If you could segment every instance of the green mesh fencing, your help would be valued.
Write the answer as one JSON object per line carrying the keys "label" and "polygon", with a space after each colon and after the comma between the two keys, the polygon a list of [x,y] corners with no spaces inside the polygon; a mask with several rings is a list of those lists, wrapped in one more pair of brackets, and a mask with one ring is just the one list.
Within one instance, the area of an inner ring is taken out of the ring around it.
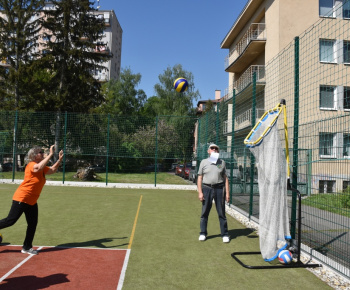
{"label": "green mesh fencing", "polygon": [[[232,84],[225,92],[223,100],[215,109],[200,118],[199,139],[200,144],[215,142],[222,148],[220,154],[230,165],[231,204],[250,217],[259,220],[259,195],[257,183],[258,174],[253,157],[242,142],[257,121],[266,110],[274,108],[282,99],[286,100],[291,174],[291,183],[303,194],[302,207],[302,241],[304,249],[343,275],[350,276],[350,98],[350,22],[338,17],[343,14],[339,11],[335,11],[336,18],[322,18],[302,34],[297,37],[284,49],[265,65],[252,65],[237,78],[233,79]],[[291,222],[291,233],[294,238],[298,232],[296,220],[297,206],[296,197],[289,193],[290,218]],[[283,116],[278,122],[282,145],[285,145],[283,126]],[[199,152],[198,159],[204,158],[206,154],[205,145]]]}
{"label": "green mesh fencing", "polygon": [[57,152],[62,149],[65,154],[63,167],[56,178],[63,181],[74,180],[80,181],[80,175],[72,179],[72,176],[77,174],[79,170],[93,170],[94,177],[83,180],[113,182],[112,174],[130,173],[164,172],[171,173],[175,172],[171,167],[173,163],[182,163],[193,160],[194,132],[196,118],[169,116],[160,116],[156,118],[149,118],[137,116],[118,116],[98,114],[59,113],[47,112],[0,112],[0,148],[1,166],[0,178],[21,179],[26,162],[26,155],[29,149],[35,146],[41,146],[48,151],[50,145],[56,144]]}

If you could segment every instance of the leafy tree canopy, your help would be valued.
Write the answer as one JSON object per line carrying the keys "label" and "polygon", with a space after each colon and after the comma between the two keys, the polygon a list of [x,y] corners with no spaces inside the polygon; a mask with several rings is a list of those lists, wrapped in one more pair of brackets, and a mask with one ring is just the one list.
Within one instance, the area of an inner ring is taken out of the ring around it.
{"label": "leafy tree canopy", "polygon": [[102,90],[106,101],[100,106],[93,111],[103,113],[108,113],[118,115],[123,115],[127,116],[139,114],[144,105],[146,99],[146,95],[144,91],[137,88],[141,80],[141,74],[133,74],[130,68],[125,68],[127,69],[122,69],[119,80],[117,81],[112,80],[104,85]]}
{"label": "leafy tree canopy", "polygon": [[[180,64],[178,64],[172,67],[168,67],[163,74],[159,75],[159,81],[161,82],[155,85],[156,96],[158,99],[158,105],[155,109],[158,115],[175,115],[184,116],[193,114],[193,102],[197,100],[200,95],[198,90],[195,90],[194,82],[194,78],[191,72],[184,70]],[[185,78],[188,82],[188,89],[184,92],[180,93],[175,90],[173,86],[174,81],[180,77]],[[152,102],[156,102],[153,99]]]}

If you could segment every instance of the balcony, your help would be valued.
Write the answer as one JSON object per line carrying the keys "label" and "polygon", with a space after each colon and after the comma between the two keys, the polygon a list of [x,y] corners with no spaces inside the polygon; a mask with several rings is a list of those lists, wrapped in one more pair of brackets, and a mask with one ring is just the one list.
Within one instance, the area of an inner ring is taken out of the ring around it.
{"label": "balcony", "polygon": [[96,46],[94,51],[97,53],[106,54],[110,54],[110,50],[108,46],[106,45],[98,45]]}
{"label": "balcony", "polygon": [[104,21],[106,27],[110,27],[111,26],[110,21],[110,19],[109,18],[105,18]]}
{"label": "balcony", "polygon": [[253,76],[255,72],[256,74],[256,81],[257,85],[265,85],[265,66],[261,65],[255,65],[251,66],[235,81],[233,85],[226,89],[225,90],[223,100],[227,101],[231,99],[233,95],[233,90],[235,90],[235,94],[236,96],[252,85],[253,81]]}
{"label": "balcony", "polygon": [[105,82],[109,81],[109,78],[107,73],[96,73],[98,74],[94,74],[93,76],[97,81],[103,83],[101,82]]}
{"label": "balcony", "polygon": [[228,56],[225,59],[225,72],[241,72],[244,68],[248,66],[250,62],[256,58],[260,54],[264,51],[265,47],[266,39],[266,34],[265,23],[253,23],[243,37],[230,52]]}
{"label": "balcony", "polygon": [[3,58],[0,62],[0,66],[5,67],[11,67],[11,65],[9,61],[5,58]]}
{"label": "balcony", "polygon": [[[250,109],[235,117],[235,131],[237,131],[251,127],[252,127],[252,109]],[[228,120],[223,122],[223,134],[231,134],[232,132],[232,124],[231,120]],[[261,108],[257,108],[259,109],[256,109],[256,117],[255,124],[260,119],[263,114],[264,114],[265,110]]]}

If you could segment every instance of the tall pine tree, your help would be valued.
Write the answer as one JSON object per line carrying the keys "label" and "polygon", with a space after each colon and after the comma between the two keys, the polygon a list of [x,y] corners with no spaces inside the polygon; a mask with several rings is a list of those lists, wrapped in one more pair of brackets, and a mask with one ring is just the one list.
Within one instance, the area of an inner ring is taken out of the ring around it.
{"label": "tall pine tree", "polygon": [[18,109],[27,109],[27,101],[31,94],[31,88],[28,84],[31,80],[31,75],[30,70],[33,63],[37,57],[36,47],[40,29],[40,14],[38,13],[42,7],[43,1],[33,0],[0,0],[0,58],[1,63],[0,70],[0,108],[9,110]]}
{"label": "tall pine tree", "polygon": [[99,106],[104,100],[103,96],[100,92],[100,83],[93,77],[92,73],[98,69],[103,68],[102,63],[109,60],[111,56],[108,54],[100,53],[99,49],[107,44],[98,43],[101,39],[104,28],[104,20],[98,17],[94,13],[93,2],[86,0],[62,0],[60,1],[52,1],[54,9],[47,9],[43,11],[45,15],[42,19],[42,26],[44,29],[43,36],[46,40],[44,54],[40,63],[40,67],[44,67],[46,72],[50,72],[50,86],[48,86],[47,99],[42,105],[42,110],[55,110],[75,112],[86,112],[90,109]]}

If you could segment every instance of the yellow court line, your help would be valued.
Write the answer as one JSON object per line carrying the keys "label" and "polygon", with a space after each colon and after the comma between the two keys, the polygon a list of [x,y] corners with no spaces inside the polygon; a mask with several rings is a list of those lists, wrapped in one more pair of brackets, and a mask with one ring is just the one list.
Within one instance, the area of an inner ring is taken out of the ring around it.
{"label": "yellow court line", "polygon": [[136,227],[138,217],[141,205],[142,197],[143,197],[141,194],[139,203],[138,208],[135,219],[132,231],[130,241],[128,248],[129,249],[131,249],[132,244],[133,240]]}

